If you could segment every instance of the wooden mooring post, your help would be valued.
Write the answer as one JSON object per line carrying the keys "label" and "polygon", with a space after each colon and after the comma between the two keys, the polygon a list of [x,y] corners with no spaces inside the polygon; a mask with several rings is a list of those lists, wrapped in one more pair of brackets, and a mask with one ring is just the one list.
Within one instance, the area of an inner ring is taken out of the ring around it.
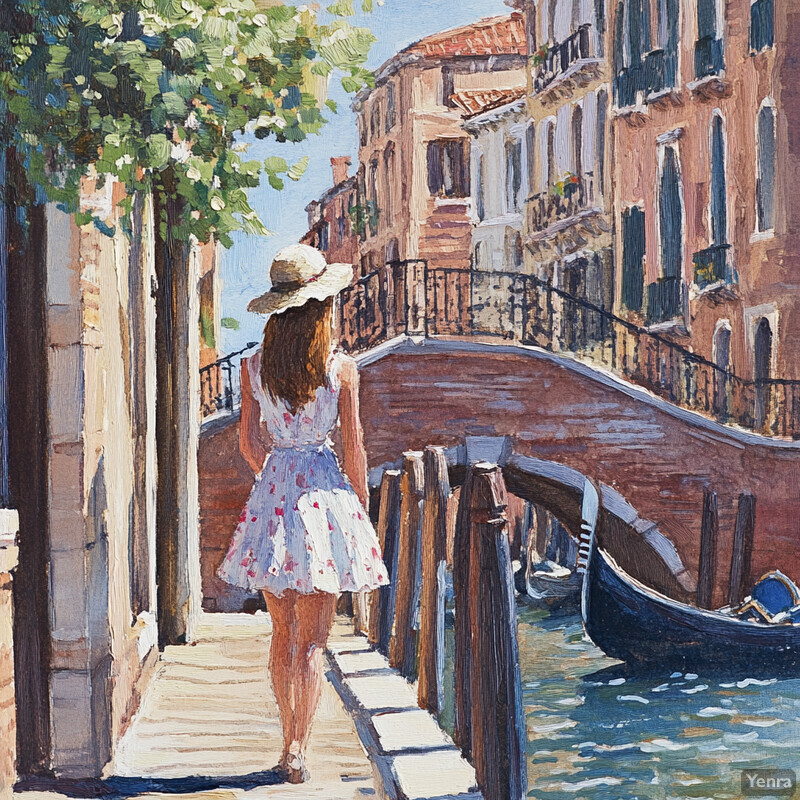
{"label": "wooden mooring post", "polygon": [[450,493],[447,465],[443,447],[427,447],[423,456],[424,476],[424,500],[422,516],[421,558],[422,574],[420,604],[419,669],[418,696],[419,705],[437,716],[441,712],[443,705],[443,693],[445,642],[445,598],[447,563],[447,504]]}
{"label": "wooden mooring post", "polygon": [[711,609],[717,560],[718,522],[718,505],[716,492],[706,488],[704,494],[697,592],[697,605],[701,608]]}
{"label": "wooden mooring post", "polygon": [[460,491],[453,542],[453,578],[455,609],[454,634],[455,638],[454,673],[454,730],[453,737],[465,758],[471,759],[471,743],[472,737],[470,680],[471,666],[471,631],[469,605],[470,601],[470,494],[472,486],[472,477],[469,471]]}
{"label": "wooden mooring post", "polygon": [[471,631],[470,699],[471,709],[471,756],[478,783],[486,800],[522,800],[527,794],[525,746],[526,728],[522,696],[517,633],[516,605],[506,517],[507,495],[499,466],[482,462],[471,467],[467,480],[470,484],[468,513],[470,542],[469,569],[469,619]]}
{"label": "wooden mooring post", "polygon": [[751,558],[754,537],[756,501],[754,496],[746,491],[739,494],[737,516],[735,526],[731,560],[730,577],[729,604],[735,605],[741,602],[747,589],[750,578]]}
{"label": "wooden mooring post", "polygon": [[421,451],[408,451],[404,455],[400,486],[401,497],[396,588],[394,633],[390,649],[390,664],[409,680],[415,678],[416,666],[416,655],[414,625],[419,596],[418,578],[420,571],[421,504],[423,497],[424,475]]}
{"label": "wooden mooring post", "polygon": [[376,645],[379,651],[388,657],[394,616],[398,554],[398,542],[400,522],[400,484],[401,472],[397,470],[388,470],[383,473],[380,490],[380,501],[377,531],[384,562],[387,568],[390,584],[376,590],[377,601],[373,604],[369,630],[369,641]]}

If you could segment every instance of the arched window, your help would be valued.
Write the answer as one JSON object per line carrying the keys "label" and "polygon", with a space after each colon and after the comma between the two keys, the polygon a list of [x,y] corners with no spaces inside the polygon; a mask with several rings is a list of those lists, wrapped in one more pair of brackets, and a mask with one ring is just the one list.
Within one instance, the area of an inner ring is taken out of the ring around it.
{"label": "arched window", "polygon": [[776,136],[776,111],[773,105],[764,104],[759,111],[757,127],[757,166],[756,199],[757,231],[768,231],[774,227],[774,200],[775,178]]}
{"label": "arched window", "polygon": [[755,398],[754,421],[756,430],[764,429],[768,421],[771,402],[771,386],[768,382],[772,372],[773,332],[769,321],[765,316],[757,321],[754,332],[753,348],[754,352],[753,373],[755,384]]}
{"label": "arched window", "polygon": [[509,139],[506,143],[506,207],[508,212],[514,212],[519,210],[519,198],[522,181],[522,166],[521,162],[522,158],[522,143],[520,139]]}
{"label": "arched window", "polygon": [[547,164],[546,166],[547,182],[548,189],[554,185],[558,179],[557,172],[557,168],[555,154],[555,121],[549,120],[547,126],[547,151]]}
{"label": "arched window", "polygon": [[476,185],[475,189],[476,211],[478,220],[481,221],[485,219],[485,187],[484,183],[485,163],[485,158],[484,153],[480,152],[476,161]]}
{"label": "arched window", "polygon": [[[528,179],[528,186],[532,187],[536,185],[534,180],[535,168],[535,148],[536,144],[535,129],[534,123],[530,122],[526,129],[526,151]],[[529,187],[528,192],[532,191]]]}
{"label": "arched window", "polygon": [[606,130],[608,97],[605,90],[599,90],[597,97],[597,114],[595,167],[594,171],[595,175],[595,185],[601,196],[605,193],[606,143]]}
{"label": "arched window", "polygon": [[583,112],[581,106],[579,105],[574,108],[572,116],[571,125],[572,152],[571,163],[573,174],[580,178],[583,174],[582,154],[583,140],[582,132],[583,120]]}
{"label": "arched window", "polygon": [[721,321],[718,325],[714,335],[712,350],[712,360],[717,368],[713,373],[714,411],[718,418],[724,421],[729,417],[729,403],[730,375],[732,371],[731,354],[731,329],[728,321]]}
{"label": "arched window", "polygon": [[683,284],[682,271],[683,249],[683,211],[677,151],[675,147],[668,146],[664,148],[659,198],[660,259],[661,275],[660,280],[648,286],[648,316],[651,323],[663,322],[679,317],[682,312]]}
{"label": "arched window", "polygon": [[711,240],[714,245],[722,245],[727,243],[727,198],[725,160],[725,147],[722,117],[715,115],[713,119],[711,133],[711,171],[710,206]]}

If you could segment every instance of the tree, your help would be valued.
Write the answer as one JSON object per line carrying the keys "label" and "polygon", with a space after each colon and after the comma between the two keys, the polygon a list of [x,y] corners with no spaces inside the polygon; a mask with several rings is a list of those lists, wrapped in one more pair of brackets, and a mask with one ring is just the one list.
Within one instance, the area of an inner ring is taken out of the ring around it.
{"label": "tree", "polygon": [[274,136],[277,142],[299,141],[320,128],[325,120],[312,86],[339,69],[346,90],[355,91],[372,77],[363,67],[373,38],[367,29],[350,26],[345,17],[353,13],[352,4],[341,1],[329,7],[330,21],[322,24],[314,8],[271,5],[259,9],[252,0],[2,0],[0,11],[7,23],[0,35],[0,106],[6,111],[0,127],[0,144],[24,163],[35,199],[44,196],[75,212],[79,207],[80,179],[92,165],[99,178],[114,177],[129,187],[128,208],[136,191],[162,192],[179,200],[182,210],[173,234],[180,241],[217,239],[229,246],[231,231],[265,232],[247,198],[246,190],[258,185],[264,172],[273,188],[281,189],[284,176],[297,180],[305,167],[303,161],[292,166],[276,155],[262,163],[246,159],[235,138],[248,131],[261,138]]}

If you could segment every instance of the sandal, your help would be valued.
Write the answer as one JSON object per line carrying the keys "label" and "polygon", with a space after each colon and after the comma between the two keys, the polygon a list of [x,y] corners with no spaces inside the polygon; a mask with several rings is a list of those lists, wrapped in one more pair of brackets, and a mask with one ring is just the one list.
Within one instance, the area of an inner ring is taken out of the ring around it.
{"label": "sandal", "polygon": [[286,764],[287,775],[286,779],[288,783],[295,784],[304,783],[310,779],[310,775],[304,761],[304,757],[297,753],[289,753],[286,757],[285,766]]}

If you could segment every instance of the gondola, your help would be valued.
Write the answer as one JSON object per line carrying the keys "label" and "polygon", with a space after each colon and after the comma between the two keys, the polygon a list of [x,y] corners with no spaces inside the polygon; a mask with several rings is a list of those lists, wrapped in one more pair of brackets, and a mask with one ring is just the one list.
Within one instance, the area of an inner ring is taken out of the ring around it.
{"label": "gondola", "polygon": [[526,593],[532,605],[542,606],[553,610],[569,607],[576,611],[580,600],[583,578],[583,571],[562,566],[550,561],[544,561],[533,566],[527,577]]}
{"label": "gondola", "polygon": [[673,600],[646,586],[626,573],[599,544],[593,534],[591,541],[582,591],[582,616],[584,628],[591,640],[609,656],[640,668],[666,668],[697,671],[737,672],[741,674],[800,674],[800,624],[774,624],[750,621],[734,614],[705,610]]}

